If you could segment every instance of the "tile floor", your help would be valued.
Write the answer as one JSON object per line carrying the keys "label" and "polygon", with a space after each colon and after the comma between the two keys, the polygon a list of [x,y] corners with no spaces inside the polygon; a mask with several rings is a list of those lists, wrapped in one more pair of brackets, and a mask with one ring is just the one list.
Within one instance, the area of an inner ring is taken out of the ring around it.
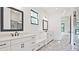
{"label": "tile floor", "polygon": [[62,46],[58,44],[54,44],[54,42],[52,42],[50,43],[44,47],[39,50],[39,51],[79,51],[79,49],[75,46],[73,50],[72,50],[72,46],[69,44],[63,47]]}

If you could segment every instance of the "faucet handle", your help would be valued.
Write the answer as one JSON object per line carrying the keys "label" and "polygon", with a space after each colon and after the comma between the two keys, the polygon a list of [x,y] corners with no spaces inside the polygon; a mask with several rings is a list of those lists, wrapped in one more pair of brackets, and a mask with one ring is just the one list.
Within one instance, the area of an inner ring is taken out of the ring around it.
{"label": "faucet handle", "polygon": [[10,33],[13,38],[14,34],[12,33]]}

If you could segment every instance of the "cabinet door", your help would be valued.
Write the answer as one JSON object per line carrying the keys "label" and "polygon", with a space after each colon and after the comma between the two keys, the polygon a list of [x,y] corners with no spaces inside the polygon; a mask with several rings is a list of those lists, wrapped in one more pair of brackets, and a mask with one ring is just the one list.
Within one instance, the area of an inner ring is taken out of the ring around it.
{"label": "cabinet door", "polygon": [[32,45],[31,44],[27,44],[30,42],[27,43],[27,42],[23,43],[20,43],[19,45],[19,43],[15,45],[11,46],[11,50],[14,51],[32,51]]}
{"label": "cabinet door", "polygon": [[10,41],[0,41],[0,49],[8,47],[10,47]]}
{"label": "cabinet door", "polygon": [[31,44],[28,42],[29,43],[25,42],[24,45],[24,50],[27,51],[32,51],[32,44]]}
{"label": "cabinet door", "polygon": [[[24,50],[27,51],[32,51],[33,47],[35,43],[35,37],[29,37],[27,38],[23,38],[24,41],[25,39],[24,46]],[[27,40],[26,41],[26,39],[27,39]]]}
{"label": "cabinet door", "polygon": [[10,47],[8,47],[0,49],[0,51],[10,51]]}
{"label": "cabinet door", "polygon": [[[35,42],[35,38],[36,37],[33,36],[29,37],[21,38],[20,40],[18,39],[11,41],[11,50],[18,51],[22,51],[20,50],[25,51],[31,51],[33,47],[33,45]],[[19,40],[19,41],[18,42],[18,40]]]}
{"label": "cabinet door", "polygon": [[11,46],[11,50],[14,51],[23,51],[24,49],[24,43],[18,43],[18,44]]}
{"label": "cabinet door", "polygon": [[24,50],[27,51],[32,51],[33,47],[33,46],[35,43],[35,41],[33,40],[28,40],[24,42]]}

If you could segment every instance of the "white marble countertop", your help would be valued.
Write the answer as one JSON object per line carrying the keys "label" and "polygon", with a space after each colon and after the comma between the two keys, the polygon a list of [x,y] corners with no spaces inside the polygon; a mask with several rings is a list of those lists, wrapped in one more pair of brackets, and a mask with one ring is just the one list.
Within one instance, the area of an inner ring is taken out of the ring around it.
{"label": "white marble countertop", "polygon": [[9,35],[10,36],[6,36],[0,37],[0,41],[4,41],[9,40],[17,39],[25,37],[34,36],[34,34],[22,34],[24,35],[14,36],[13,37]]}

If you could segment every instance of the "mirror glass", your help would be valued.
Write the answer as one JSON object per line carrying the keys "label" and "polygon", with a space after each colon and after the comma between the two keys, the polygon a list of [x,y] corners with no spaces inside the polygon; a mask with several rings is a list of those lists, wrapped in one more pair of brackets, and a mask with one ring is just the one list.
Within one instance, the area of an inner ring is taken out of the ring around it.
{"label": "mirror glass", "polygon": [[12,7],[4,7],[3,10],[3,30],[9,30],[14,31],[23,30],[23,11],[21,11]]}
{"label": "mirror glass", "polygon": [[47,20],[43,20],[43,30],[48,30],[48,21]]}
{"label": "mirror glass", "polygon": [[31,9],[31,24],[38,25],[38,13],[35,11]]}

